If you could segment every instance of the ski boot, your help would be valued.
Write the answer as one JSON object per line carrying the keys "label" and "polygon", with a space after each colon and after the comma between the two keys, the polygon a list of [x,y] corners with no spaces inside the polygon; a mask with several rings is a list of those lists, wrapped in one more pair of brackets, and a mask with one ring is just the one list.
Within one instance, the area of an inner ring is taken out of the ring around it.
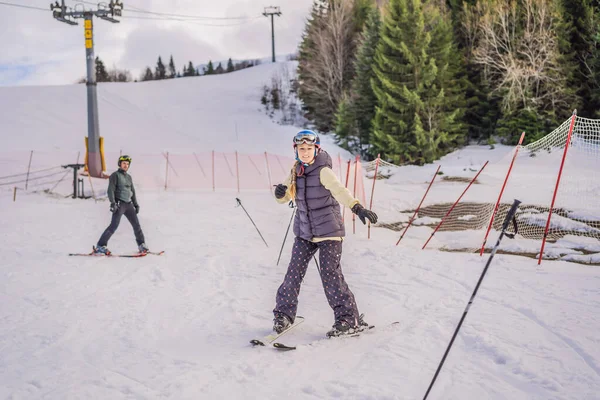
{"label": "ski boot", "polygon": [[139,252],[144,254],[148,252],[149,250],[149,248],[144,244],[146,243],[143,243],[138,246],[138,248]]}
{"label": "ski boot", "polygon": [[330,338],[333,337],[337,337],[346,335],[350,335],[356,333],[356,329],[350,324],[344,320],[339,320],[341,321],[336,321],[331,330],[327,332],[326,336]]}
{"label": "ski boot", "polygon": [[93,247],[93,255],[101,255],[110,256],[111,254],[110,250],[108,250],[107,246],[95,246],[97,247]]}
{"label": "ski boot", "polygon": [[277,315],[276,315],[273,321],[274,322],[273,329],[276,333],[280,334],[281,333],[290,327],[292,324],[291,320],[285,315],[283,314],[279,314]]}
{"label": "ski boot", "polygon": [[358,325],[354,326],[344,320],[337,321],[329,332],[326,333],[327,337],[335,337],[347,335],[351,335],[356,334],[365,330],[369,329],[369,324],[364,321],[364,314],[361,314],[358,319]]}

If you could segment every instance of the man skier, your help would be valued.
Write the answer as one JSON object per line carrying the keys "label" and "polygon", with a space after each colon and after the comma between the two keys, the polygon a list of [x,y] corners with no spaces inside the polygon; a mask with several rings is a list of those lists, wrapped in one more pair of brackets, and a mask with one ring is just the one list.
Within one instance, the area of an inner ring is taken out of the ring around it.
{"label": "man skier", "polygon": [[124,214],[132,225],[138,247],[139,253],[147,253],[149,250],[145,243],[144,236],[137,215],[139,212],[139,206],[137,200],[132,178],[127,172],[130,166],[131,160],[131,156],[123,155],[119,157],[118,163],[119,169],[110,175],[107,194],[110,202],[110,210],[112,214],[111,222],[102,235],[94,249],[94,253],[109,255],[112,253],[107,249],[107,244],[111,237],[119,226],[121,218]]}

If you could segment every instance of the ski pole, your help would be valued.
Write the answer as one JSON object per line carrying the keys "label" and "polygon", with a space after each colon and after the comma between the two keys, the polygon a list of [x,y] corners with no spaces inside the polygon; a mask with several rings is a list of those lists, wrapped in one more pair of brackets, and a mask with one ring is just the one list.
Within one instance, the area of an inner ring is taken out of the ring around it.
{"label": "ski pole", "polygon": [[249,218],[256,229],[261,238],[267,247],[268,247],[268,245],[261,233],[260,231],[248,213],[245,208],[242,204],[240,199],[238,198],[236,198],[236,200],[239,206],[243,207],[242,208],[245,212],[248,217]]}
{"label": "ski pole", "polygon": [[479,288],[487,271],[496,252],[510,222],[514,217],[521,201],[515,199],[503,223],[501,232],[488,260],[482,272],[478,282],[467,305],[455,331],[431,382],[422,400],[426,400],[439,374],[448,354],[459,331],[473,302]]}
{"label": "ski pole", "polygon": [[[287,235],[288,235],[291,224],[296,211],[296,206],[295,208],[293,204],[291,204],[291,208],[295,209],[294,210],[290,219],[290,221],[282,244],[277,262],[277,266],[279,264],[282,253],[285,243],[287,239]],[[320,267],[318,261],[317,262],[316,256],[313,256],[316,265],[319,272],[320,274]]]}
{"label": "ski pole", "polygon": [[282,253],[285,243],[286,242],[290,227],[296,211],[296,209],[292,204],[293,211],[292,215],[290,219],[289,225],[288,225],[280,251],[276,265],[278,265],[279,264]]}

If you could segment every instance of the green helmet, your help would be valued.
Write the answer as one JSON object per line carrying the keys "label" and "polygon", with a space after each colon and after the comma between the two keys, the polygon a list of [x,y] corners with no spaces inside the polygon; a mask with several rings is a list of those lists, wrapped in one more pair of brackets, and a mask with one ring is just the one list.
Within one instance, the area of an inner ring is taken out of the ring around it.
{"label": "green helmet", "polygon": [[119,157],[118,164],[119,168],[121,166],[121,162],[126,161],[130,163],[131,163],[131,157],[127,155],[123,155]]}

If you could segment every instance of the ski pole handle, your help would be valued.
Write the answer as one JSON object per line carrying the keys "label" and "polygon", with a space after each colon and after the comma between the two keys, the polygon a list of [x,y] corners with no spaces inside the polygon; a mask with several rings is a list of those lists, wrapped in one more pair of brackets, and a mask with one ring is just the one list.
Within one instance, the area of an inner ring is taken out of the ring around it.
{"label": "ski pole handle", "polygon": [[504,231],[507,229],[508,225],[510,222],[514,217],[520,204],[522,202],[516,199],[515,199],[510,209],[507,214],[502,226],[502,231]]}

